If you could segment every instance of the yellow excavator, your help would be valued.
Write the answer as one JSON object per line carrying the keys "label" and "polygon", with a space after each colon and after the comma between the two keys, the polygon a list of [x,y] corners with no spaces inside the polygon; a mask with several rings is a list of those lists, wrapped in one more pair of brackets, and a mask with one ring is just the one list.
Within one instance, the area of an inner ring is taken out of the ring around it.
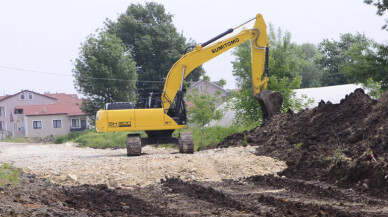
{"label": "yellow excavator", "polygon": [[[142,139],[139,134],[128,134],[127,139],[127,156],[137,156],[141,154],[141,146],[147,144],[158,144],[175,143],[179,144],[179,151],[182,153],[193,153],[194,149],[193,138],[191,132],[181,132],[179,138],[171,137],[174,130],[185,128],[187,123],[186,110],[184,99],[183,81],[195,68],[236,46],[246,41],[251,40],[251,52],[252,56],[251,65],[252,73],[253,95],[259,102],[262,109],[264,119],[268,119],[280,110],[283,99],[280,93],[267,90],[268,79],[268,65],[269,43],[266,31],[266,25],[261,14],[257,14],[256,17],[233,29],[232,28],[202,44],[198,44],[192,51],[182,56],[172,67],[167,75],[162,93],[151,93],[145,103],[145,108],[135,108],[132,103],[126,102],[115,102],[106,104],[104,109],[97,112],[96,119],[96,128],[98,132],[137,131],[145,131],[149,137]],[[255,21],[253,28],[244,30],[233,36],[215,43],[214,42],[254,19]]]}

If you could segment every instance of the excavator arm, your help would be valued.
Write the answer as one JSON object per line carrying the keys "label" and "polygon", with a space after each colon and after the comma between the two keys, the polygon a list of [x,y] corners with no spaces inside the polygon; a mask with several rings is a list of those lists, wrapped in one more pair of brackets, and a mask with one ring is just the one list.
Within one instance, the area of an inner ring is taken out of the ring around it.
{"label": "excavator arm", "polygon": [[227,34],[233,32],[232,28],[222,34],[202,44],[197,45],[192,52],[190,52],[181,57],[172,67],[167,75],[163,91],[161,96],[162,106],[166,112],[170,107],[178,91],[182,89],[183,81],[195,68],[212,59],[232,48],[244,42],[250,40],[251,42],[252,66],[252,72],[253,92],[254,96],[259,96],[261,90],[267,88],[268,79],[267,74],[262,80],[265,66],[268,60],[269,43],[266,31],[266,25],[261,14],[257,14],[255,23],[252,29],[243,30],[235,35],[213,44],[211,43]]}
{"label": "excavator arm", "polygon": [[[130,102],[118,102],[106,104],[105,108],[97,112],[96,119],[96,131],[101,132],[134,131],[146,131],[148,136],[146,140],[140,137],[140,134],[127,134],[127,156],[137,156],[141,154],[141,148],[142,144],[148,144],[179,143],[180,153],[193,153],[194,149],[192,133],[186,132],[180,134],[179,142],[171,136],[174,130],[186,128],[186,112],[183,100],[183,90],[182,92],[183,81],[195,68],[212,59],[232,48],[246,41],[251,40],[253,96],[260,102],[263,113],[264,119],[268,119],[275,113],[281,110],[282,97],[280,93],[273,92],[266,90],[268,82],[268,60],[269,44],[266,32],[266,26],[261,13],[255,17],[255,23],[252,29],[243,30],[237,34],[233,36],[215,43],[215,41],[228,34],[234,31],[234,29],[230,29],[218,36],[202,44],[197,45],[193,50],[180,58],[172,67],[167,76],[162,94],[158,93],[152,93],[147,100],[146,108],[135,108]],[[175,106],[172,105],[175,98]],[[266,74],[263,79],[264,72]]]}

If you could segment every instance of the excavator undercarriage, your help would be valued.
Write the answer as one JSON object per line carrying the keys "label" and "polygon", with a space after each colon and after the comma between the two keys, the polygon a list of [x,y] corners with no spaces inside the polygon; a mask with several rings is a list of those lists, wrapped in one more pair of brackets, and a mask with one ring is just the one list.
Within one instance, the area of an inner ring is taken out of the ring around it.
{"label": "excavator undercarriage", "polygon": [[[168,132],[162,131],[155,131],[150,134],[155,136],[151,136],[148,133],[148,138],[141,138],[140,134],[128,134],[126,144],[127,142],[127,156],[137,156],[141,155],[142,146],[148,145],[171,144],[177,144],[179,147],[179,152],[185,154],[194,154],[194,148],[193,137],[191,132],[181,132],[179,138],[174,137],[170,134],[170,130],[166,131]],[[158,134],[158,136],[155,135]]]}

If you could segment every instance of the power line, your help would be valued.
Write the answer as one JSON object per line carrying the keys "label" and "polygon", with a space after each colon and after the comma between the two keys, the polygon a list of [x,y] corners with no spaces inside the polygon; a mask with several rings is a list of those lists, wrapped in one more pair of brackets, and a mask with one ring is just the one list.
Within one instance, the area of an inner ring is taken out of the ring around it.
{"label": "power line", "polygon": [[[42,74],[58,76],[70,77],[74,77],[72,75],[56,73],[39,71],[26,69],[19,68],[6,66],[0,65],[0,68],[8,69],[13,70],[20,71],[37,73]],[[83,76],[81,77],[85,78],[98,80],[102,80],[121,81],[135,81],[133,80],[124,79],[110,78],[100,78]],[[164,83],[164,81],[154,81],[136,80],[137,83]]]}

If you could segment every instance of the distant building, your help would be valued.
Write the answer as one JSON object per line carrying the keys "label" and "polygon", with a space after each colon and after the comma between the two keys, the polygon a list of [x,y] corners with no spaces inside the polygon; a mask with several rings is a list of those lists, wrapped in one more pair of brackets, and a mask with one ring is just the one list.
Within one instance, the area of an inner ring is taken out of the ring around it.
{"label": "distant building", "polygon": [[42,94],[27,90],[23,90],[15,94],[6,96],[0,96],[0,139],[4,139],[6,136],[13,137],[39,137],[64,135],[72,131],[85,130],[83,129],[89,128],[87,117],[80,109],[82,101],[76,94],[68,94],[60,93],[52,94],[48,93]]}
{"label": "distant building", "polygon": [[[218,81],[212,82],[211,82],[204,80],[200,80],[200,81],[193,83],[192,83],[187,91],[187,94],[191,94],[194,89],[198,89],[199,93],[207,93],[211,95],[215,94],[218,91],[222,92],[221,93],[220,98],[222,99],[215,105],[218,107],[224,102],[226,97],[228,93],[224,88],[218,85],[219,84]],[[186,105],[187,103],[189,108],[192,102],[186,102]]]}

